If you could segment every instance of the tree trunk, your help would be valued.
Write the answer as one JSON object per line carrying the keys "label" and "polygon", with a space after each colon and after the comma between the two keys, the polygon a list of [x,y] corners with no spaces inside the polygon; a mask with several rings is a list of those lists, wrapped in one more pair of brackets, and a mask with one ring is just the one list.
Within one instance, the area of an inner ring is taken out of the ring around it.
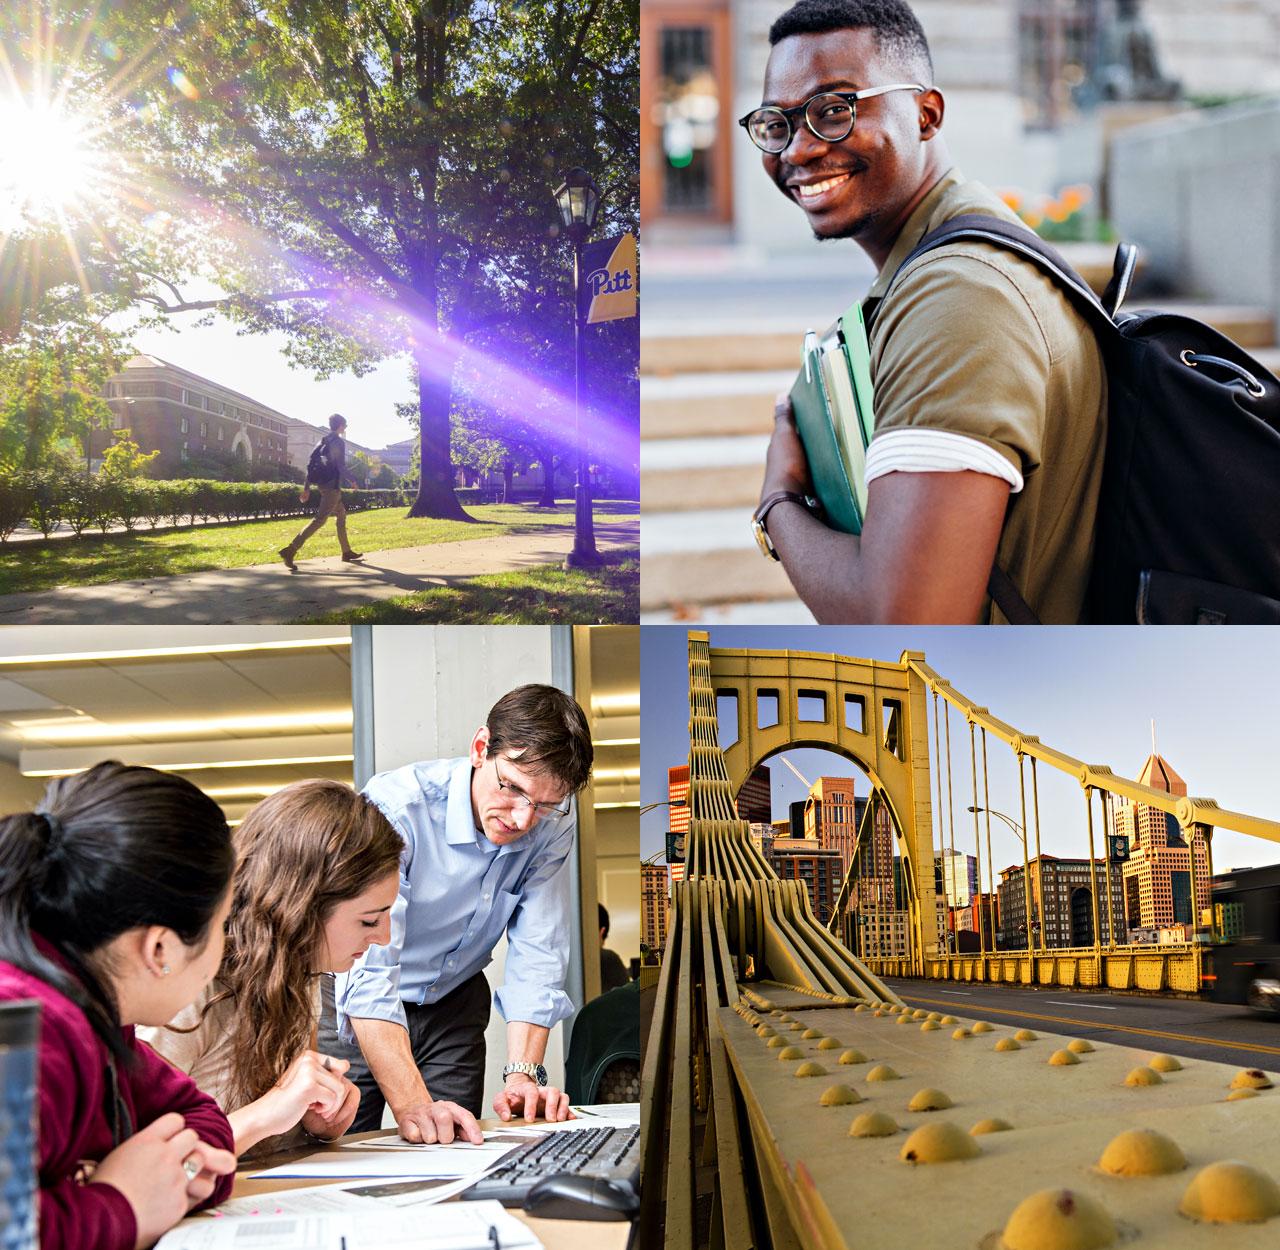
{"label": "tree trunk", "polygon": [[462,507],[455,494],[449,423],[452,369],[448,369],[443,380],[439,375],[438,356],[433,371],[433,363],[425,349],[420,348],[416,360],[419,402],[421,472],[418,494],[407,516],[417,518],[440,518],[467,521],[475,520]]}
{"label": "tree trunk", "polygon": [[555,464],[554,455],[550,448],[543,448],[539,459],[543,469],[543,476],[542,493],[537,506],[542,507],[555,507],[555,496],[554,478]]}
{"label": "tree trunk", "polygon": [[503,502],[508,503],[512,501],[513,487],[514,463],[509,459],[503,463],[503,473],[504,485]]}

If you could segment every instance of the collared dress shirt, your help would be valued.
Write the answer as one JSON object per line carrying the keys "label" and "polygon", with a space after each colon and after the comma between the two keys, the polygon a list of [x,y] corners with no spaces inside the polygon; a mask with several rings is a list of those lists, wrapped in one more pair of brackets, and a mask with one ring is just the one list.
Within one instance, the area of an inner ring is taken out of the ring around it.
{"label": "collared dress shirt", "polygon": [[551,1028],[575,1010],[563,988],[570,944],[570,858],[577,812],[539,821],[528,833],[506,846],[495,846],[475,826],[471,801],[472,768],[468,757],[413,764],[375,776],[364,789],[404,839],[398,898],[392,908],[389,945],[371,947],[349,972],[336,977],[335,996],[339,1036],[354,1043],[350,1018],[382,1019],[407,1027],[403,1003],[434,1003],[490,964],[494,947],[505,932],[508,940],[504,982],[493,998],[503,1018]]}

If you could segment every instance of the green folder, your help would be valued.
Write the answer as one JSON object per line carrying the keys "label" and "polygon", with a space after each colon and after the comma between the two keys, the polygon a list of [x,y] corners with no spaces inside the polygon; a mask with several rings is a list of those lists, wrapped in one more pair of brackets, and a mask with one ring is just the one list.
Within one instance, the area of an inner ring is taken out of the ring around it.
{"label": "green folder", "polygon": [[866,508],[866,453],[874,428],[873,396],[868,342],[860,304],[854,304],[820,338],[813,330],[806,333],[802,355],[803,366],[790,392],[792,409],[807,458],[815,494],[825,510],[827,524],[851,535],[860,533]]}

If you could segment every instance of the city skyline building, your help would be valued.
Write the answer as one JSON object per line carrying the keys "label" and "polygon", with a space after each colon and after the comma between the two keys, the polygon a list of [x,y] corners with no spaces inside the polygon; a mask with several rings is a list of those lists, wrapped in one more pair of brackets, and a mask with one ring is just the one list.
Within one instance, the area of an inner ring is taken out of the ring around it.
{"label": "city skyline building", "polygon": [[688,764],[668,767],[668,830],[673,833],[688,834],[691,816],[688,801],[690,782],[690,770]]}
{"label": "city skyline building", "polygon": [[770,858],[771,866],[782,880],[794,879],[802,881],[806,886],[812,910],[819,923],[825,926],[829,922],[844,876],[841,867],[839,852],[833,848],[822,848],[815,839],[774,837]]}
{"label": "city skyline building", "polygon": [[[1211,885],[1207,845],[1202,827],[1197,826],[1192,830],[1191,847],[1175,816],[1158,809],[1117,797],[1112,805],[1112,834],[1126,840],[1128,853],[1123,870],[1123,886],[1127,924],[1129,929],[1166,929],[1177,924],[1195,928],[1203,911],[1211,906]],[[1153,750],[1137,779],[1143,784],[1176,796],[1188,795],[1187,783],[1162,756]]]}
{"label": "city skyline building", "polygon": [[[1044,854],[1029,861],[1032,914],[1032,949],[1040,945],[1050,949],[1090,946],[1094,943],[1093,889],[1096,882],[1099,941],[1105,944],[1126,942],[1127,936],[1123,894],[1122,859],[1094,860],[1092,874],[1088,858],[1066,858]],[[997,888],[1000,944],[1003,949],[1027,949],[1026,898],[1023,864],[1016,864],[1002,870]],[[1108,867],[1110,872],[1110,891],[1107,880]]]}
{"label": "city skyline building", "polygon": [[659,951],[665,948],[669,911],[669,881],[667,868],[661,865],[641,864],[641,929],[642,941],[650,950]]}
{"label": "city skyline building", "polygon": [[752,823],[766,823],[772,820],[772,775],[767,764],[763,763],[757,765],[747,777],[738,793],[736,801],[739,819]]}

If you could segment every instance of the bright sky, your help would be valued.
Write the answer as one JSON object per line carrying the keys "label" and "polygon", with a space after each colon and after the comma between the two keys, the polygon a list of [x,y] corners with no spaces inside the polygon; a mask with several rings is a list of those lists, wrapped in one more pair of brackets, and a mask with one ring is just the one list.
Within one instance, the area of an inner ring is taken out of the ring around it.
{"label": "bright sky", "polygon": [[[356,443],[376,450],[414,436],[414,428],[396,415],[395,404],[417,398],[410,381],[407,358],[388,358],[372,372],[359,378],[347,371],[320,382],[308,372],[291,367],[282,351],[288,339],[282,334],[238,334],[236,325],[222,317],[206,328],[194,324],[204,314],[193,312],[173,315],[169,320],[176,330],[144,329],[131,337],[137,352],[153,355],[236,390],[291,417],[324,427],[331,412],[341,412],[349,418],[349,437]],[[197,280],[182,285],[183,298],[194,300],[213,298],[218,289]]]}
{"label": "bright sky", "polygon": [[[1150,753],[1153,717],[1159,752],[1186,781],[1190,795],[1213,798],[1224,808],[1280,820],[1275,748],[1280,710],[1280,669],[1273,630],[1184,628],[796,627],[781,628],[723,627],[709,629],[712,647],[806,650],[897,662],[903,650],[923,651],[932,668],[992,715],[1076,758],[1135,779]],[[673,626],[646,626],[642,631],[642,805],[666,800],[666,768],[688,761],[687,630]],[[1039,779],[1042,848],[1050,854],[1087,855],[1086,808],[1078,782],[1040,764]],[[956,848],[973,854],[972,787],[966,725],[953,711],[951,724]],[[1280,845],[1220,830],[1213,841],[1215,870],[1280,862]],[[1009,748],[988,737],[992,806],[1021,822],[1016,766]],[[867,794],[867,782],[855,765],[827,751],[797,750],[785,754],[811,782],[821,775],[855,776],[858,794]],[[777,756],[770,762],[775,819],[784,817],[787,803],[804,797],[805,788]],[[992,846],[998,869],[1021,859],[1021,845],[1010,829],[992,820]],[[660,808],[641,817],[641,855],[660,851],[669,809]],[[1028,818],[1034,833],[1028,772]],[[979,738],[979,799],[982,785]]]}

